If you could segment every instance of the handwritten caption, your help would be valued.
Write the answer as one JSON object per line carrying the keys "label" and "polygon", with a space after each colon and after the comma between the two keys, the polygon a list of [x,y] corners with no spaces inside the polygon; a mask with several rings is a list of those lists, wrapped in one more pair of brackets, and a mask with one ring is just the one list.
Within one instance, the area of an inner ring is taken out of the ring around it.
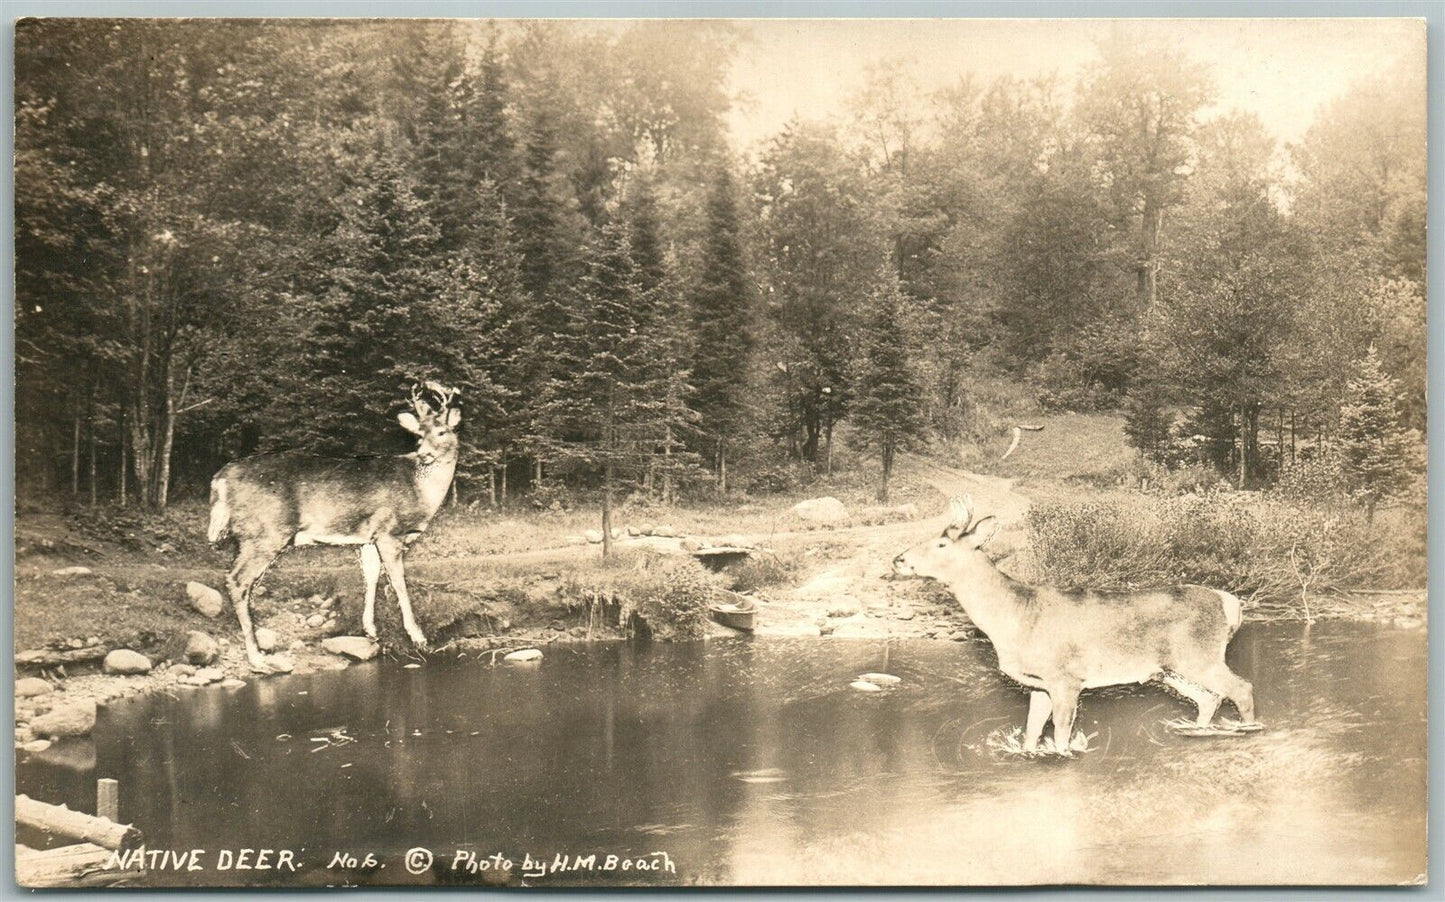
{"label": "handwritten caption", "polygon": [[486,876],[518,876],[533,880],[557,875],[587,873],[610,874],[677,874],[676,864],[667,852],[654,852],[641,855],[605,853],[534,855],[526,852],[520,860],[499,852],[490,854],[468,849],[452,849],[440,855],[427,847],[415,847],[398,856],[374,851],[332,851],[308,862],[302,850],[276,849],[149,849],[144,846],[112,853],[106,864],[106,869],[140,871],[263,871],[296,872],[304,868],[320,866],[327,870],[370,873],[387,868],[388,864],[398,865],[412,876],[439,870],[457,875]]}

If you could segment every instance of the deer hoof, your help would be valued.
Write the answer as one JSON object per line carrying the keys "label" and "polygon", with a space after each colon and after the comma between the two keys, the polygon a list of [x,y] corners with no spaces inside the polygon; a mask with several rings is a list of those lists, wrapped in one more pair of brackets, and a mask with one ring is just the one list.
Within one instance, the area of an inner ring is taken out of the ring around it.
{"label": "deer hoof", "polygon": [[253,657],[248,657],[248,662],[250,670],[254,673],[263,674],[271,674],[273,670],[260,655]]}
{"label": "deer hoof", "polygon": [[424,651],[428,649],[428,641],[424,634],[418,631],[409,631],[408,634],[414,646],[418,649]]}

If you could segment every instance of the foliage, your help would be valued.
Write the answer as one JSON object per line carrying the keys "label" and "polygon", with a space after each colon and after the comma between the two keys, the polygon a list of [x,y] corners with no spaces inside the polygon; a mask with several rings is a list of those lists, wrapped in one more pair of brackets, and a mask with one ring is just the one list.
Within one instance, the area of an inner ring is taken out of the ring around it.
{"label": "foliage", "polygon": [[560,590],[566,605],[612,620],[617,625],[647,637],[665,641],[698,639],[705,635],[709,604],[713,598],[714,584],[707,571],[691,557],[643,553],[635,555],[614,556],[599,566],[569,574]]}
{"label": "foliage", "polygon": [[1340,414],[1341,471],[1347,487],[1366,506],[1368,519],[1372,521],[1377,504],[1399,492],[1407,484],[1411,457],[1396,407],[1398,387],[1382,369],[1378,355],[1372,347],[1357,364],[1347,387]]}
{"label": "foliage", "polygon": [[902,320],[903,308],[907,302],[893,273],[884,273],[871,299],[872,313],[866,334],[855,396],[853,418],[863,445],[877,450],[882,464],[882,477],[878,493],[879,501],[888,501],[889,483],[897,452],[916,447],[926,428],[922,408],[922,392],[908,355],[910,339],[905,333]]}

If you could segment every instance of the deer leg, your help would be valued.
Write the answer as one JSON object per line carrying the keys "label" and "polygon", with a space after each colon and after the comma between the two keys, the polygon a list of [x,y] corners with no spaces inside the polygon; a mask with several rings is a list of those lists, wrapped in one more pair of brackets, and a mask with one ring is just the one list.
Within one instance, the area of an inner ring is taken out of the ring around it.
{"label": "deer leg", "polygon": [[1200,682],[1211,691],[1219,695],[1227,697],[1233,702],[1238,711],[1241,721],[1248,723],[1255,723],[1255,712],[1252,685],[1232,671],[1224,662],[1220,661],[1200,677]]}
{"label": "deer leg", "polygon": [[1161,677],[1161,681],[1176,692],[1192,702],[1197,707],[1196,725],[1202,728],[1209,725],[1220,703],[1220,697],[1202,685],[1172,673],[1166,673]]}
{"label": "deer leg", "polygon": [[1048,692],[1052,707],[1053,730],[1055,749],[1061,755],[1068,756],[1072,754],[1070,743],[1079,695],[1081,688],[1077,683],[1052,687]]}
{"label": "deer leg", "polygon": [[1050,715],[1050,703],[1048,693],[1040,690],[1030,691],[1030,700],[1023,740],[1023,747],[1025,751],[1032,752],[1036,751],[1046,723]]}
{"label": "deer leg", "polygon": [[365,598],[363,616],[363,625],[366,636],[374,640],[378,637],[375,622],[375,605],[378,583],[382,568],[381,557],[375,544],[369,543],[361,546],[360,558],[365,584]]}
{"label": "deer leg", "polygon": [[244,543],[239,546],[236,557],[227,577],[227,587],[242,630],[248,662],[253,670],[268,673],[270,669],[265,663],[256,641],[249,608],[249,600],[255,584],[275,559],[275,551],[253,544]]}
{"label": "deer leg", "polygon": [[423,650],[427,648],[427,639],[415,620],[404,578],[404,571],[402,559],[402,544],[397,540],[389,536],[378,536],[375,543],[389,580],[397,597],[405,630],[416,647]]}

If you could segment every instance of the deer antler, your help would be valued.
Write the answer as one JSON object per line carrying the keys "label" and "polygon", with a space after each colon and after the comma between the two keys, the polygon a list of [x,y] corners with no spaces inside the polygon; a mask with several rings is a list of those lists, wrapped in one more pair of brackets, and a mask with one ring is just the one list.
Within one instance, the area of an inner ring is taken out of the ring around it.
{"label": "deer antler", "polygon": [[409,394],[409,403],[418,417],[434,416],[434,412],[430,406],[423,397],[423,389],[422,385],[418,383],[414,383],[411,388]]}
{"label": "deer antler", "polygon": [[452,388],[448,388],[435,381],[428,380],[425,384],[427,389],[437,396],[440,402],[440,407],[438,412],[445,412],[450,406],[451,402],[459,393],[457,389]]}
{"label": "deer antler", "polygon": [[972,519],[972,500],[971,495],[966,495],[962,498],[955,497],[950,499],[952,518],[951,525],[956,526],[961,532],[967,532]]}

